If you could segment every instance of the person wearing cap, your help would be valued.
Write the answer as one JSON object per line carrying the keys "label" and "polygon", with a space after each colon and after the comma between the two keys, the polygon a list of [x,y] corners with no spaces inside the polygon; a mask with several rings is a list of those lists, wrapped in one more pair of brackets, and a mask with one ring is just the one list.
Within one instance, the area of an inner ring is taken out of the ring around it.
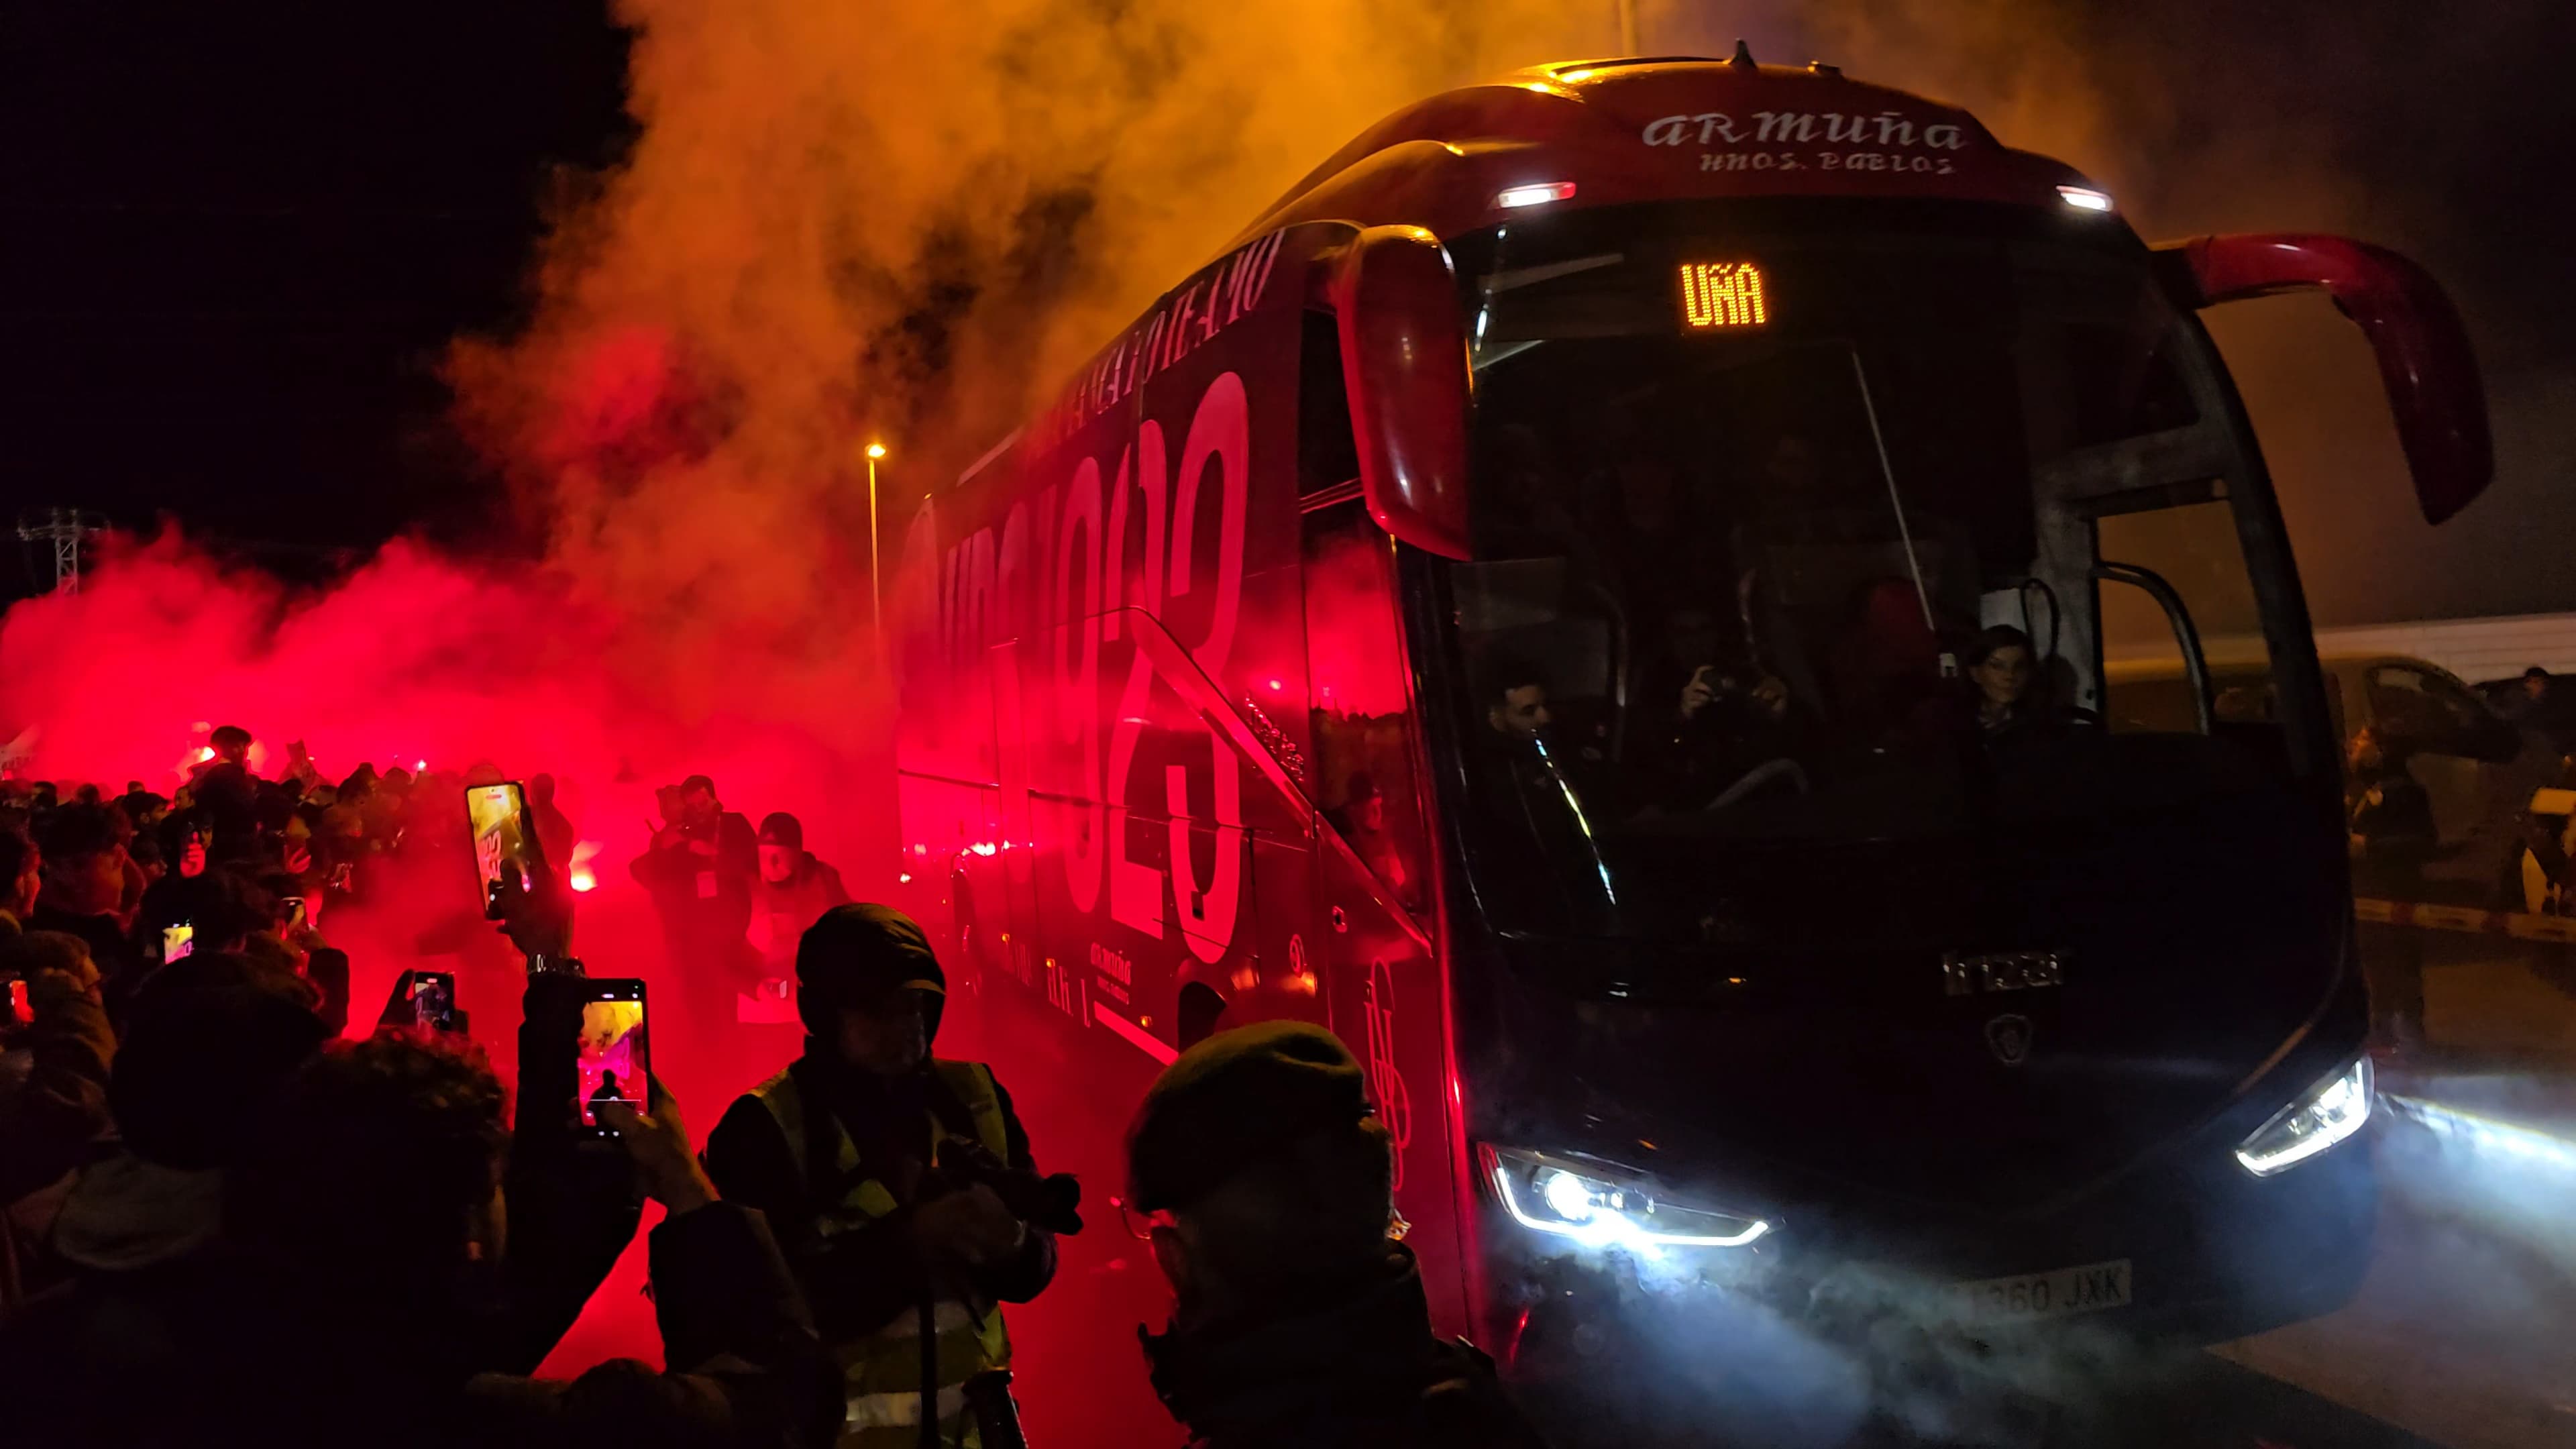
{"label": "person wearing cap", "polygon": [[1198,1449],[1296,1449],[1327,1446],[1534,1449],[1544,1441],[1504,1394],[1485,1355],[1434,1336],[1421,1280],[1392,1208],[1392,1139],[1370,1104],[1363,1069],[1336,1037],[1310,1023],[1270,1021],[1219,1034],[1183,1053],[1149,1090],[1128,1132],[1129,1199],[1176,1298],[1173,1318],[1161,1336],[1140,1331],[1155,1391]]}
{"label": "person wearing cap", "polygon": [[1015,1218],[990,1185],[960,1181],[969,1158],[1036,1175],[1028,1137],[990,1066],[931,1055],[945,999],[945,976],[918,924],[885,905],[844,904],[827,911],[801,936],[796,953],[797,1011],[808,1035],[800,1058],[733,1104],[708,1139],[705,1165],[723,1197],[764,1212],[778,1236],[823,1336],[845,1371],[842,1449],[980,1445],[964,1389],[974,1375],[1008,1366],[1011,1350],[999,1303],[1029,1301],[1048,1285],[1057,1266],[1053,1234]]}
{"label": "person wearing cap", "polygon": [[759,880],[754,887],[747,941],[760,963],[757,978],[735,997],[736,1020],[745,1024],[790,1025],[796,1021],[791,991],[800,933],[829,910],[852,901],[838,871],[805,849],[802,823],[792,814],[774,811],[761,822],[758,835]]}

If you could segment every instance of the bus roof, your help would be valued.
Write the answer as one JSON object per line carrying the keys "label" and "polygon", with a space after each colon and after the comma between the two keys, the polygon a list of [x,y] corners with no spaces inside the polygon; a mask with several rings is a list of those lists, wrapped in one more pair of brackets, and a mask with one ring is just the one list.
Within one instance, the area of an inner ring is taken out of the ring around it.
{"label": "bus roof", "polygon": [[[1380,120],[1304,177],[1187,280],[1177,283],[1081,368],[1042,413],[1060,423],[1086,385],[1184,291],[1254,244],[1303,223],[1419,226],[1446,240],[1518,216],[1631,202],[1734,197],[1859,197],[1969,200],[2063,210],[2087,197],[2106,210],[2109,199],[2082,174],[2048,157],[2004,147],[1967,111],[1900,90],[1848,79],[1835,66],[1759,66],[1740,43],[1735,58],[1663,57],[1560,62],[1425,98]],[[1021,442],[1048,446],[1059,426],[1046,424],[1008,438],[954,480],[961,484]]]}
{"label": "bus roof", "polygon": [[1682,57],[1580,61],[1537,67],[1421,100],[1381,120],[1308,174],[1229,246],[1287,225],[1323,220],[1423,226],[1444,239],[1506,220],[1524,207],[1562,208],[1688,197],[1777,196],[1928,197],[2104,209],[2100,189],[2064,163],[2003,146],[1965,110],[1891,88],[1848,79],[1834,66],[1759,66],[1741,45],[1734,60]]}

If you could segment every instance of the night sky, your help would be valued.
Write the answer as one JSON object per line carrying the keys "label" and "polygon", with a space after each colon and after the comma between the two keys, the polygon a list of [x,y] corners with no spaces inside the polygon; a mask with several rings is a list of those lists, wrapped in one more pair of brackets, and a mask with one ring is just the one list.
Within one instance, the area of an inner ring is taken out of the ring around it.
{"label": "night sky", "polygon": [[[71,503],[146,527],[162,512],[290,573],[324,566],[329,549],[370,546],[410,523],[454,530],[494,489],[444,425],[447,396],[435,374],[446,340],[462,329],[505,329],[525,308],[523,280],[560,167],[597,167],[622,145],[623,39],[592,0],[442,0],[436,5],[7,2],[0,42],[0,220],[0,488],[11,508]],[[0,585],[25,583],[12,537]]]}

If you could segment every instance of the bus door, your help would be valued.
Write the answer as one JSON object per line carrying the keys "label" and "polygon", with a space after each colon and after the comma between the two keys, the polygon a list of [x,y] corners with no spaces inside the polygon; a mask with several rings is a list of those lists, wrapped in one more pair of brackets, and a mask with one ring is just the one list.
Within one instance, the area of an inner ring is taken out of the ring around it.
{"label": "bus door", "polygon": [[1446,1067],[1448,1001],[1426,923],[1431,919],[1428,835],[1416,759],[1420,736],[1398,624],[1392,543],[1354,497],[1306,511],[1303,531],[1312,777],[1318,806],[1314,907],[1292,952],[1325,978],[1333,1028],[1361,1059],[1396,1149],[1395,1196],[1439,1324],[1464,1324]]}

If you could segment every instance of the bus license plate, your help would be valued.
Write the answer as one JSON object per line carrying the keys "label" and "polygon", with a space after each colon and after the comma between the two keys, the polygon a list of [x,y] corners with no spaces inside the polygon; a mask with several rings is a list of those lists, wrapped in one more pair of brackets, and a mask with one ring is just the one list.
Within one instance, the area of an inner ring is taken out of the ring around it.
{"label": "bus license plate", "polygon": [[1977,1322],[2024,1321],[2124,1307],[2131,1303],[2132,1263],[2123,1259],[2036,1273],[1954,1284],[1951,1291],[1955,1310],[1965,1319]]}

